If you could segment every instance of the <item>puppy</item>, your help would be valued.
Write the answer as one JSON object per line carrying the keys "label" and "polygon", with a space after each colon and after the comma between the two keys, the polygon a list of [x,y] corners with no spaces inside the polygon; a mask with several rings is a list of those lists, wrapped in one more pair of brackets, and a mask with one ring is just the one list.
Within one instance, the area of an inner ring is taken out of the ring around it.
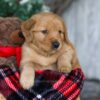
{"label": "puppy", "polygon": [[26,21],[22,23],[21,27],[24,37],[25,37],[25,41],[22,47],[22,57],[20,66],[21,70],[21,74],[20,81],[21,84],[24,89],[28,89],[32,87],[34,85],[35,71],[36,70],[45,70],[47,69],[59,71],[68,73],[73,69],[80,66],[79,62],[77,58],[75,50],[68,38],[67,32],[63,21],[60,17],[55,14],[51,13],[40,13],[35,15],[34,15],[29,19]]}

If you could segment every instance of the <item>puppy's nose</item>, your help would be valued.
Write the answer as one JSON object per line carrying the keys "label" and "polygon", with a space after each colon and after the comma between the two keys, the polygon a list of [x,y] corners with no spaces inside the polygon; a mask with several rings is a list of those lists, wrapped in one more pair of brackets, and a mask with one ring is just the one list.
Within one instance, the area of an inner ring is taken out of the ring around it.
{"label": "puppy's nose", "polygon": [[57,49],[60,45],[61,44],[57,41],[53,41],[52,43],[52,47],[55,49]]}

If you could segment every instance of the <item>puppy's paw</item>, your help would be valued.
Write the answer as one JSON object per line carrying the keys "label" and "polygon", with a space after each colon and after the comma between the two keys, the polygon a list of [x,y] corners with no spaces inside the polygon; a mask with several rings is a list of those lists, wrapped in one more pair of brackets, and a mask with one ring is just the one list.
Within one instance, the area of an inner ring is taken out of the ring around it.
{"label": "puppy's paw", "polygon": [[58,67],[58,71],[62,72],[69,73],[71,72],[72,68],[68,66],[60,66],[62,67]]}
{"label": "puppy's paw", "polygon": [[21,86],[25,89],[27,89],[31,88],[34,84],[34,74],[27,72],[22,72],[20,78],[20,82]]}
{"label": "puppy's paw", "polygon": [[0,100],[6,100],[6,99],[0,92]]}

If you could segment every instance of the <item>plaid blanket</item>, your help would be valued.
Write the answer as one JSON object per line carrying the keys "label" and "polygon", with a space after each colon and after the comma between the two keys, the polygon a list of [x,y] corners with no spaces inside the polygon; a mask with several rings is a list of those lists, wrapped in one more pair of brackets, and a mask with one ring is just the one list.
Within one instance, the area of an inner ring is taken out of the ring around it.
{"label": "plaid blanket", "polygon": [[[24,90],[20,85],[19,81],[20,75],[18,67],[5,65],[3,64],[4,65],[0,65],[0,93],[2,93],[7,99],[8,100],[75,100],[80,93],[83,86],[84,80],[84,75],[81,69],[79,68],[73,70],[68,74],[54,71],[48,70],[40,71],[36,71],[36,75],[35,84],[33,87],[28,90]],[[21,52],[21,47],[12,47],[8,46],[6,47],[0,46],[0,57],[5,57],[16,56],[17,65],[20,66]]]}
{"label": "plaid blanket", "polygon": [[36,71],[36,75],[35,84],[31,89],[27,90],[22,89],[21,85],[20,87],[19,78],[20,76],[18,68],[14,67],[11,68],[11,67],[5,65],[1,65],[3,66],[0,66],[0,91],[7,99],[8,100],[75,100],[80,93],[81,90],[83,85],[84,79],[84,75],[81,69],[78,68],[71,71],[71,73],[67,74],[54,71],[47,70],[43,71]]}

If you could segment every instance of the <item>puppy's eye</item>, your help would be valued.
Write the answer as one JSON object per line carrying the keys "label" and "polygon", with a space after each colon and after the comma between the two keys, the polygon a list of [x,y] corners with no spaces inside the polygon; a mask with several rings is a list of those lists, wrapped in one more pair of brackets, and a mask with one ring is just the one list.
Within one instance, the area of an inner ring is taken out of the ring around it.
{"label": "puppy's eye", "polygon": [[48,30],[42,30],[41,32],[44,34],[48,34]]}
{"label": "puppy's eye", "polygon": [[65,33],[61,31],[61,30],[57,31],[61,34]]}

